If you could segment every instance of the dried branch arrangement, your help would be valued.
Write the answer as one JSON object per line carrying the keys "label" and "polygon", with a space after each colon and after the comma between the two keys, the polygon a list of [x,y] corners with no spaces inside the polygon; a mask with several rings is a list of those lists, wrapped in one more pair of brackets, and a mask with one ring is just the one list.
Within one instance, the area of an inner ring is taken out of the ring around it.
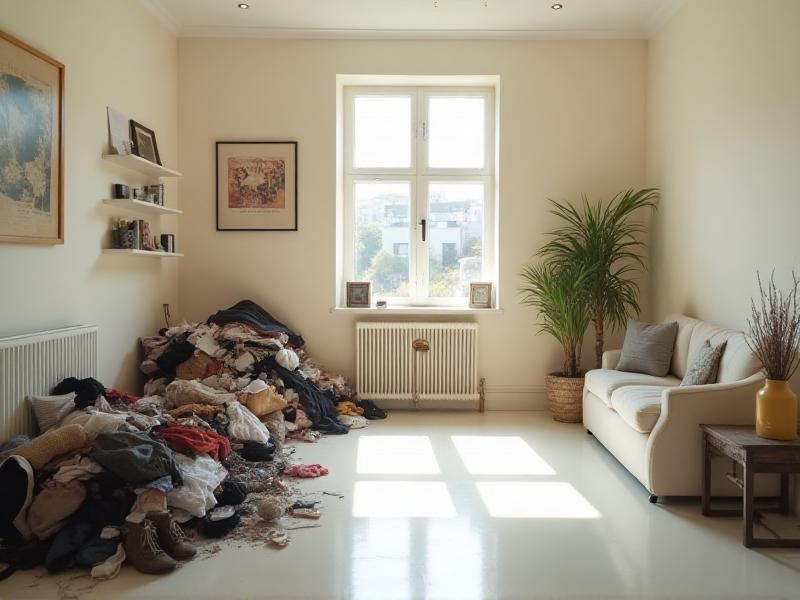
{"label": "dried branch arrangement", "polygon": [[760,307],[755,299],[751,300],[751,316],[748,320],[750,335],[747,342],[754,354],[762,363],[769,380],[788,381],[800,365],[800,281],[793,271],[793,284],[790,290],[785,293],[777,288],[774,281],[774,272],[765,290],[759,273],[758,278],[760,297]]}

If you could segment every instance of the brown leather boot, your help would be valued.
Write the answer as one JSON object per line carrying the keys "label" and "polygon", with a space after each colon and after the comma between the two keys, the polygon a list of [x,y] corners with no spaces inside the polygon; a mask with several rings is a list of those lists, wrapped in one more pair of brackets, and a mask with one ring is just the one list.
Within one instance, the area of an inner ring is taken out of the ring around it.
{"label": "brown leather boot", "polygon": [[158,535],[159,541],[163,549],[172,557],[179,560],[187,560],[193,558],[197,551],[196,547],[187,541],[184,533],[169,512],[151,512],[146,516],[155,524]]}
{"label": "brown leather boot", "polygon": [[159,543],[155,524],[147,518],[139,523],[127,521],[124,544],[127,560],[131,562],[135,568],[141,572],[149,574],[161,574],[173,571],[177,565],[176,561],[165,553]]}

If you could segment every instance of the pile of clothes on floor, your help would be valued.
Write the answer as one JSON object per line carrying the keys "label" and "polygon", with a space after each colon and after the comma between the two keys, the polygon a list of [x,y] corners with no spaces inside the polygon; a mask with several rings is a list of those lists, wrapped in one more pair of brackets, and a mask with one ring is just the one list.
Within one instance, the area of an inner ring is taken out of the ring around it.
{"label": "pile of clothes on floor", "polygon": [[[321,465],[287,465],[286,441],[316,441],[323,433],[341,434],[387,415],[372,403],[358,401],[343,377],[320,370],[307,358],[303,339],[250,300],[213,314],[205,323],[180,325],[141,340],[144,354],[141,370],[149,376],[143,398],[110,389],[93,379],[65,379],[47,396],[29,398],[41,435],[32,439],[21,434],[0,447],[0,581],[18,569],[43,565],[52,573],[80,566],[100,580],[116,576],[125,560],[144,573],[168,573],[198,552],[183,531],[191,528],[197,538],[221,538],[236,530],[243,518],[277,519],[287,513],[306,518],[319,518],[313,502],[293,501],[282,477],[316,477],[328,473]],[[285,531],[268,539],[280,546],[286,543]]]}

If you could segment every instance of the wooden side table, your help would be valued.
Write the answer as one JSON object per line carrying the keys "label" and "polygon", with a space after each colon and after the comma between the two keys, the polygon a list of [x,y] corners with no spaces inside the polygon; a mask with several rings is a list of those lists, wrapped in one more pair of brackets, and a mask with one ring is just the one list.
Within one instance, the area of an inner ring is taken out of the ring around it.
{"label": "wooden side table", "polygon": [[[753,494],[754,474],[759,473],[780,474],[780,495],[775,506],[758,510],[790,514],[789,474],[800,473],[800,440],[782,442],[758,437],[753,426],[719,425],[702,425],[704,453],[702,491],[702,514],[706,516],[743,516],[743,544],[747,547],[800,547],[800,538],[782,539],[754,538],[753,531],[755,508]],[[711,457],[715,454],[729,458],[742,467],[743,473],[741,478],[729,473],[728,478],[743,490],[743,509],[711,509]]]}

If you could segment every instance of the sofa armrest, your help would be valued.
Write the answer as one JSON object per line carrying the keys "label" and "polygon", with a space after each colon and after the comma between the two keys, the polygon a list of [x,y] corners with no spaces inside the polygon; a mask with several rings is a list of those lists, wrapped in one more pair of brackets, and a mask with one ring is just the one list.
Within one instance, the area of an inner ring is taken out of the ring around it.
{"label": "sofa armrest", "polygon": [[615,349],[617,350],[604,351],[602,358],[602,368],[612,370],[616,369],[618,363],[621,355],[621,349]]}
{"label": "sofa armrest", "polygon": [[[700,482],[702,446],[701,424],[753,425],[755,421],[755,409],[756,393],[763,384],[765,376],[760,372],[738,382],[669,388],[662,391],[661,414],[647,441],[648,473],[649,490],[658,495],[678,487],[676,482],[689,473],[694,473],[688,480]],[[688,490],[684,495],[697,495]]]}

